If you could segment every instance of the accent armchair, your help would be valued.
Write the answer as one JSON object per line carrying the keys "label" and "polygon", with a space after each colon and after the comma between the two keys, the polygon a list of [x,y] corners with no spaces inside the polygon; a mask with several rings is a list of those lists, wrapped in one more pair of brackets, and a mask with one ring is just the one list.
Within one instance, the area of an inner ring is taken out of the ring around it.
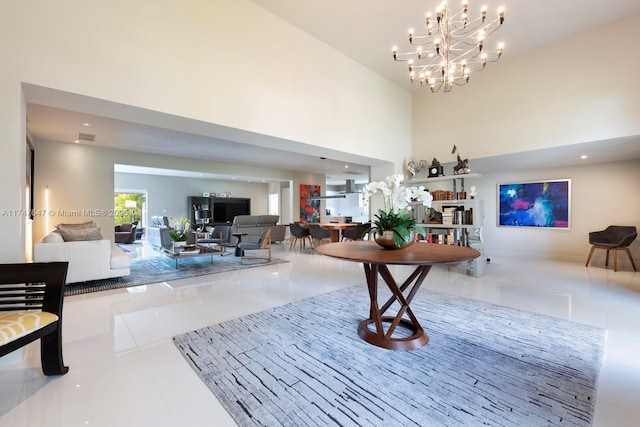
{"label": "accent armchair", "polygon": [[226,247],[229,243],[231,238],[231,226],[223,226],[219,225],[214,227],[209,233],[209,237],[197,239],[197,244],[205,244],[209,246],[212,244],[218,245],[223,253],[226,251]]}
{"label": "accent armchair", "polygon": [[114,237],[115,243],[119,243],[130,244],[135,242],[136,236],[136,226],[133,224],[123,224],[115,226],[115,235]]}
{"label": "accent armchair", "polygon": [[638,271],[628,247],[637,237],[636,226],[618,226],[612,225],[601,231],[589,232],[589,242],[592,246],[585,266],[588,266],[595,249],[606,249],[606,254],[605,267],[608,267],[609,255],[610,250],[613,250],[613,254],[614,272],[617,272],[617,250],[624,250],[628,256],[634,271]]}
{"label": "accent armchair", "polygon": [[[260,259],[270,263],[271,259],[271,229],[265,229],[262,233],[258,242],[243,242],[239,243],[237,247],[241,252],[241,265],[245,259]],[[261,257],[247,257],[245,252],[251,250],[267,250],[268,254],[267,258]]]}

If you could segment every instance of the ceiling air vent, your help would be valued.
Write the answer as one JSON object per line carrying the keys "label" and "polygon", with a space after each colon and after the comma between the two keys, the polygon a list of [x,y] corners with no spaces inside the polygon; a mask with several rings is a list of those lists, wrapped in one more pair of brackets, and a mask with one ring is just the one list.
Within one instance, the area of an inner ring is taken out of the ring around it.
{"label": "ceiling air vent", "polygon": [[76,138],[80,141],[94,142],[95,140],[96,135],[85,133],[78,133],[78,138]]}

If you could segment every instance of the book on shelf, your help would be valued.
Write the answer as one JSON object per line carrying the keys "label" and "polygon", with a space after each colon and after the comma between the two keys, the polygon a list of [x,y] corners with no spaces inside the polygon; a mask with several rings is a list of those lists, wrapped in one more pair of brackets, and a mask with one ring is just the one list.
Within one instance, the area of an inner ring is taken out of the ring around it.
{"label": "book on shelf", "polygon": [[432,194],[433,198],[434,201],[449,200],[455,200],[453,191],[441,190],[435,190],[430,192]]}

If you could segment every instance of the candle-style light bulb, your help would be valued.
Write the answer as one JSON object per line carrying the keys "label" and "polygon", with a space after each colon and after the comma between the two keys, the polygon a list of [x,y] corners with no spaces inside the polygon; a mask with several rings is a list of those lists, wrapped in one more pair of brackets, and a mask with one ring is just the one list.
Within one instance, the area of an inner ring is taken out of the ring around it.
{"label": "candle-style light bulb", "polygon": [[482,22],[483,23],[485,22],[487,13],[487,7],[488,6],[484,5],[481,10]]}
{"label": "candle-style light bulb", "polygon": [[393,56],[394,60],[397,60],[397,46],[393,46],[392,51]]}
{"label": "candle-style light bulb", "polygon": [[485,34],[483,29],[478,34],[477,42],[479,51],[482,52]]}
{"label": "candle-style light bulb", "polygon": [[414,30],[415,29],[411,28],[409,30],[409,41],[411,44],[413,40],[413,36]]}
{"label": "candle-style light bulb", "polygon": [[500,7],[498,10],[499,20],[500,25],[502,25],[504,21],[504,7]]}

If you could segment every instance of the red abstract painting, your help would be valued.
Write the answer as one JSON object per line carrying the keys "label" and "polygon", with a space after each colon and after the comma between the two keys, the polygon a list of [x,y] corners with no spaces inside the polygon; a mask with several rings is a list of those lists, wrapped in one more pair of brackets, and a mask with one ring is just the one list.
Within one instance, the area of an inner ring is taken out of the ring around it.
{"label": "red abstract painting", "polygon": [[317,197],[321,195],[321,186],[317,185],[310,185],[300,184],[300,222],[320,222],[320,200],[310,200],[311,197]]}

